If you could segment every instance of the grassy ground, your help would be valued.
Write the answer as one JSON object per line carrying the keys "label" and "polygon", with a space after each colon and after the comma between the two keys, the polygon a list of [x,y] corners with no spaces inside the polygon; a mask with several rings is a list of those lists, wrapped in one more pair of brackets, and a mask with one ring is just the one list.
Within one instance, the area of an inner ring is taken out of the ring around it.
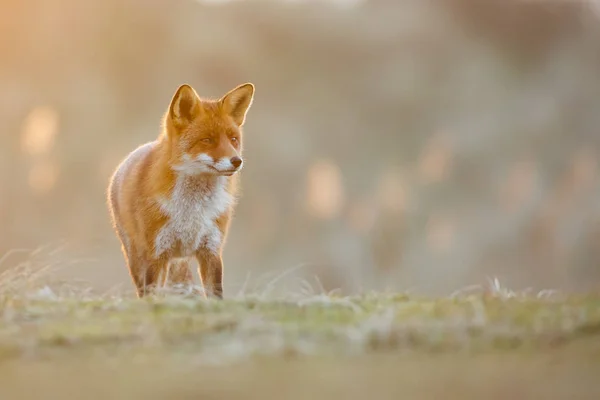
{"label": "grassy ground", "polygon": [[0,399],[63,399],[68,395],[89,399],[245,399],[274,398],[297,399],[363,399],[368,395],[383,399],[414,398],[485,399],[532,398],[557,399],[600,399],[600,296],[523,295],[511,293],[496,287],[489,291],[459,294],[450,298],[430,299],[401,295],[374,294],[352,297],[327,295],[286,298],[266,298],[251,296],[216,301],[168,295],[140,300],[125,296],[98,296],[76,290],[59,291],[20,283],[19,277],[2,275],[0,289]]}

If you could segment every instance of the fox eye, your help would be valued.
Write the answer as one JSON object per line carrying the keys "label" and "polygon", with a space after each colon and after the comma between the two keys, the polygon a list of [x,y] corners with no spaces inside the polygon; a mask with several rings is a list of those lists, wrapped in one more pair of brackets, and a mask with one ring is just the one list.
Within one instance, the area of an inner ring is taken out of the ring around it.
{"label": "fox eye", "polygon": [[211,142],[212,144],[212,138],[203,138],[202,137],[201,142],[210,144]]}
{"label": "fox eye", "polygon": [[236,137],[232,137],[231,140],[232,142],[237,143],[238,142],[238,138]]}

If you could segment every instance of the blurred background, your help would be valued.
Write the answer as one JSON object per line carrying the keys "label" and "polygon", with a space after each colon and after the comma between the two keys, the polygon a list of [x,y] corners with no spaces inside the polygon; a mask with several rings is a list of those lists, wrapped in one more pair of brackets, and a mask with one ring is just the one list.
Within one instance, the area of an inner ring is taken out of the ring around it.
{"label": "blurred background", "polygon": [[[108,178],[120,160],[135,147],[158,136],[160,119],[180,83],[191,83],[202,96],[217,97],[247,80],[256,84],[256,95],[246,126],[242,195],[224,253],[226,294],[270,282],[283,291],[307,287],[350,294],[365,290],[410,290],[417,293],[446,294],[494,277],[512,289],[591,290],[600,284],[600,1],[455,0],[221,1],[148,0],[3,0],[0,7],[0,244],[1,270],[32,257],[61,266],[62,278],[88,281],[95,289],[106,290],[118,286],[134,293],[117,240],[110,226],[105,197]],[[44,248],[33,256],[24,250]]]}

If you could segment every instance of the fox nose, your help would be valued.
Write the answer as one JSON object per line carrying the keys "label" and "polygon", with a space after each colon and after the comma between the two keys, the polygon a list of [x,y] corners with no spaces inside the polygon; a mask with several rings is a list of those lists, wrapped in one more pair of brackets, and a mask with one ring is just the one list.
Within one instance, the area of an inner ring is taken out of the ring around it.
{"label": "fox nose", "polygon": [[230,161],[234,168],[238,168],[242,163],[242,159],[241,158],[236,156],[237,157],[232,157]]}

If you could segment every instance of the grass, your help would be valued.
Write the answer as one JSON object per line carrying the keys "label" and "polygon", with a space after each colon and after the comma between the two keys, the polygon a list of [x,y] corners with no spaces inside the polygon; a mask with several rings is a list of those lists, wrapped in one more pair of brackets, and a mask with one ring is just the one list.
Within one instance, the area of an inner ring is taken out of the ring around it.
{"label": "grass", "polygon": [[279,297],[251,293],[222,301],[200,299],[167,293],[139,300],[130,296],[113,294],[97,295],[70,285],[51,283],[47,276],[24,266],[0,274],[0,399],[62,398],[68,394],[87,399],[188,398],[217,399],[292,398],[363,398],[370,395],[380,398],[531,398],[600,398],[600,295],[569,296],[558,293],[512,293],[494,281],[484,290],[465,290],[447,298],[431,299],[402,294],[366,294],[348,297],[331,294]]}

